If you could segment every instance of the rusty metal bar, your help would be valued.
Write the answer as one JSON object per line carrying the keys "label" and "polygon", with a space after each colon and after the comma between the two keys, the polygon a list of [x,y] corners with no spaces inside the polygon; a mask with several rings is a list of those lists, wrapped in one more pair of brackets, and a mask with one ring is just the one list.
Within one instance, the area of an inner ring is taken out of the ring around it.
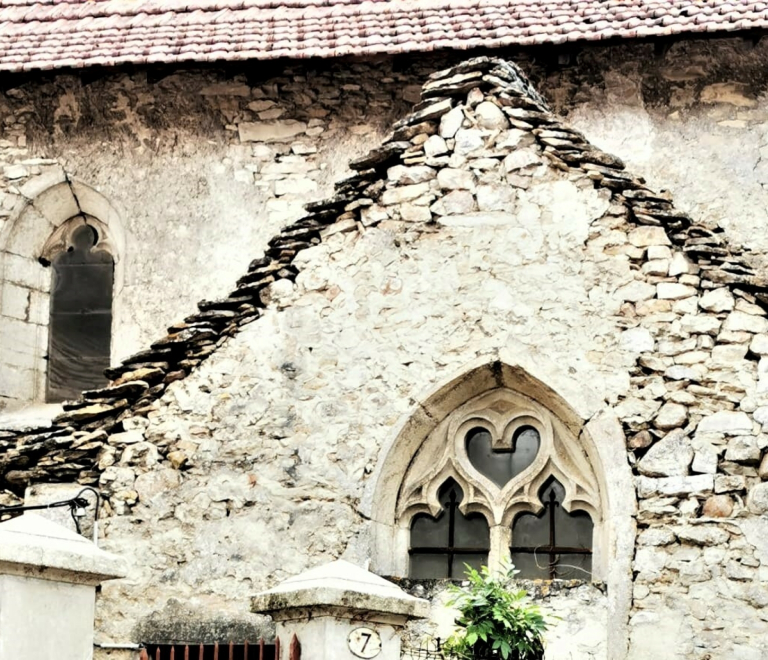
{"label": "rusty metal bar", "polygon": [[147,650],[143,648],[140,652],[139,660],[149,660],[148,653],[147,655]]}
{"label": "rusty metal bar", "polygon": [[198,660],[204,660],[204,645],[201,643],[199,646],[198,656]]}
{"label": "rusty metal bar", "polygon": [[234,660],[234,643],[230,641],[229,646],[229,653],[228,660]]}
{"label": "rusty metal bar", "polygon": [[213,660],[219,660],[219,646],[218,642],[214,642],[214,651]]}
{"label": "rusty metal bar", "polygon": [[291,640],[289,650],[289,660],[300,660],[301,654],[301,647],[298,639],[295,632]]}
{"label": "rusty metal bar", "polygon": [[190,660],[189,655],[190,652],[189,645],[185,645],[184,648],[184,660]]}
{"label": "rusty metal bar", "polygon": [[280,639],[276,637],[275,640],[275,660],[280,660],[281,654],[281,650]]}
{"label": "rusty metal bar", "polygon": [[248,660],[248,657],[249,645],[247,641],[244,642],[243,653],[243,660]]}
{"label": "rusty metal bar", "polygon": [[175,646],[171,646],[170,653],[170,660],[175,660]]}
{"label": "rusty metal bar", "polygon": [[156,650],[155,659],[156,660],[161,660],[161,650],[159,646]]}
{"label": "rusty metal bar", "polygon": [[259,660],[265,660],[265,646],[263,638],[261,638],[259,642]]}

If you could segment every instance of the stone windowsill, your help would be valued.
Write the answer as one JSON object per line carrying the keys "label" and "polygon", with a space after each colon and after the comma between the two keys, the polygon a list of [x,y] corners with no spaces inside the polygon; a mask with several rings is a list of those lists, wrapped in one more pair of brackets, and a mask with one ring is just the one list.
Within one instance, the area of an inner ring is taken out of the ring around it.
{"label": "stone windowsill", "polygon": [[[576,579],[570,580],[543,580],[521,579],[515,581],[515,585],[527,591],[530,597],[536,599],[556,596],[586,586],[590,586],[607,595],[607,587],[606,583],[599,581],[580,580]],[[449,584],[466,584],[466,580],[458,579],[417,579],[386,576],[386,579],[396,584],[407,593],[413,596],[430,600],[446,589]]]}

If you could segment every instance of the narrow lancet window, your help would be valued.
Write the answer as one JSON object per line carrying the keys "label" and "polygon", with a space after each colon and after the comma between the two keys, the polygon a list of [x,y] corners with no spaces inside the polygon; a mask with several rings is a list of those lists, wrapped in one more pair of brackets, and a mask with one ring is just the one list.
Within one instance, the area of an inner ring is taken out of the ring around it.
{"label": "narrow lancet window", "polygon": [[410,568],[409,574],[412,578],[427,579],[462,577],[465,572],[464,564],[477,568],[487,563],[490,539],[489,526],[484,516],[480,514],[462,514],[459,508],[464,493],[455,481],[449,480],[439,489],[438,498],[443,508],[436,518],[425,514],[414,515],[411,525]]}
{"label": "narrow lancet window", "polygon": [[110,365],[114,260],[108,252],[96,248],[99,238],[97,229],[84,223],[73,230],[68,248],[52,259],[52,282],[50,308],[47,397],[50,403],[78,397],[81,391],[101,387],[107,383],[102,371]]}
{"label": "narrow lancet window", "polygon": [[590,579],[592,570],[592,551],[593,523],[589,515],[582,511],[567,512],[563,507],[565,489],[555,478],[549,478],[538,493],[544,508],[539,514],[525,513],[517,516],[512,527],[512,543],[511,552],[512,562],[519,571],[518,578],[543,579]]}

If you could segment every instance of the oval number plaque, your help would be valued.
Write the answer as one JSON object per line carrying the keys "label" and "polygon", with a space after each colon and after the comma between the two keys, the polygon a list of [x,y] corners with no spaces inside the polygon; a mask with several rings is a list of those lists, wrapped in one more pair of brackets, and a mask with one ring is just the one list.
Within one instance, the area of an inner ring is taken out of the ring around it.
{"label": "oval number plaque", "polygon": [[375,658],[381,651],[382,647],[380,635],[375,630],[365,627],[360,627],[351,631],[348,637],[348,646],[350,651],[356,656],[360,658],[369,659]]}

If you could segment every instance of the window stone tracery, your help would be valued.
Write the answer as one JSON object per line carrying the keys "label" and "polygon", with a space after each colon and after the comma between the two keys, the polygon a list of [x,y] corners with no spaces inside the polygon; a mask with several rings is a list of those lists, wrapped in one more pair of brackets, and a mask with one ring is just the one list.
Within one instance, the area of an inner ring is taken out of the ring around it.
{"label": "window stone tracery", "polygon": [[[587,451],[561,421],[543,406],[529,398],[506,388],[500,388],[485,393],[469,401],[447,416],[426,438],[406,471],[397,500],[396,513],[399,528],[411,530],[412,520],[426,515],[436,520],[444,515],[446,504],[440,496],[447,483],[455,482],[463,495],[457,507],[462,516],[483,515],[490,529],[490,541],[487,563],[492,567],[499,567],[510,558],[510,548],[524,547],[515,541],[513,530],[522,516],[529,520],[545,520],[548,507],[559,507],[560,524],[567,535],[573,536],[568,521],[586,518],[590,522],[581,521],[581,537],[586,529],[596,538],[601,518],[601,502],[598,478],[587,456]],[[555,547],[569,548],[579,562],[580,577],[588,577],[592,557],[578,548],[547,541],[541,545],[551,551]],[[552,566],[553,551],[544,554],[537,566],[546,568],[545,575],[526,575],[522,577],[560,577]],[[557,501],[549,503],[541,497],[544,490],[552,491],[552,484],[557,484]]]}

